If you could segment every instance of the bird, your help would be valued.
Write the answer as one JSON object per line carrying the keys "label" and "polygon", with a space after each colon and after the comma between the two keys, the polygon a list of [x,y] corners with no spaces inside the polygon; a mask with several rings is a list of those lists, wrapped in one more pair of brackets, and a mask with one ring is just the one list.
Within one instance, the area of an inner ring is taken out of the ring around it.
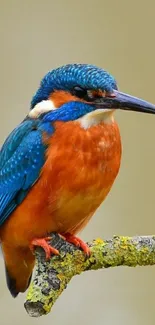
{"label": "bird", "polygon": [[114,116],[117,110],[124,110],[155,114],[155,105],[141,99],[119,91],[117,81],[109,72],[95,65],[84,63],[70,63],[51,70],[43,77],[30,103],[28,112],[21,123],[11,132],[2,145],[0,152],[0,240],[4,261],[7,287],[13,297],[17,297],[18,294],[26,291],[30,284],[35,262],[35,249],[38,245],[43,248],[47,259],[60,253],[57,249],[50,246],[49,242],[52,233],[56,232],[66,240],[81,249],[89,256],[90,252],[89,246],[76,235],[86,226],[98,208],[106,198],[116,179],[121,165],[122,149],[121,138],[119,128]]}

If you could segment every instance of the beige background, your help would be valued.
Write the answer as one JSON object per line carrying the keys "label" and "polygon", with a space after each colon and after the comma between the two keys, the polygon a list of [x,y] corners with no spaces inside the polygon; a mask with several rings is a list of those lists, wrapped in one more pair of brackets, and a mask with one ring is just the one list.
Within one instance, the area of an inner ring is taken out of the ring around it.
{"label": "beige background", "polygon": [[[88,0],[79,1],[67,0],[62,1],[48,0],[43,1],[39,0],[0,0],[0,98],[1,102],[0,143],[27,113],[31,97],[37,87],[41,77],[50,69],[71,62],[83,62],[96,64],[110,71],[117,79],[121,90],[143,98],[155,103],[154,79],[155,75],[155,44],[154,39],[155,21],[154,17],[155,5],[154,0],[143,1],[139,0],[122,1]],[[2,257],[0,263],[0,324],[4,325],[17,324],[72,325],[81,324],[98,325],[102,324],[151,325],[155,324],[155,267],[135,268],[137,269],[121,268],[88,273],[74,279],[55,305],[50,315],[37,319],[32,319],[28,317],[23,307],[24,295],[20,295],[16,300],[12,299],[6,288]],[[155,116],[124,112],[119,112],[116,117],[120,126],[123,145],[123,156],[121,170],[113,188],[109,196],[88,226],[81,235],[84,240],[90,240],[98,236],[103,237],[110,237],[114,234],[130,235],[155,233],[155,167]]]}

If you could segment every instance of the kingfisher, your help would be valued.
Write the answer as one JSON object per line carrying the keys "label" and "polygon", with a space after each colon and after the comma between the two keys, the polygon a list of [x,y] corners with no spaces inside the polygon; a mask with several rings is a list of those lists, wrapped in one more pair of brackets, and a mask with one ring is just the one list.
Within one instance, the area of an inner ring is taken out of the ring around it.
{"label": "kingfisher", "polygon": [[49,245],[50,235],[53,231],[59,234],[67,241],[81,248],[87,255],[91,254],[89,248],[77,235],[87,224],[97,209],[106,198],[119,172],[122,152],[120,132],[117,124],[114,119],[114,114],[117,109],[134,111],[155,114],[155,105],[146,101],[119,91],[116,80],[111,74],[99,67],[88,64],[68,64],[48,72],[41,81],[38,89],[32,98],[27,116],[10,134],[5,141],[0,152],[0,239],[4,260],[7,286],[13,297],[26,290],[30,283],[35,261],[34,251],[37,245],[43,248],[48,259],[53,255],[58,255],[59,251]]}

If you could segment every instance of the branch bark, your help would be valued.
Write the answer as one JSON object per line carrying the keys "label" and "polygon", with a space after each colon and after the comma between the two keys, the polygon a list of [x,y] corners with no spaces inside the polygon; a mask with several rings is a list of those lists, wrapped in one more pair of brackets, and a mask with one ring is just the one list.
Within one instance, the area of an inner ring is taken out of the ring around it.
{"label": "branch bark", "polygon": [[63,240],[58,234],[52,233],[52,237],[50,245],[58,249],[60,252],[60,256],[54,256],[48,261],[46,261],[44,252],[41,248],[37,248],[35,252],[36,256],[36,269],[34,278],[29,288],[26,300],[24,306],[28,314],[33,317],[38,317],[49,313],[56,300],[67,286],[73,276],[77,275],[85,271],[120,266],[130,266],[128,267],[142,266],[155,265],[155,236],[146,236],[132,237],[114,236],[112,239],[108,240],[97,239],[90,243],[88,243],[91,249],[91,255],[88,259],[83,252],[72,245]]}

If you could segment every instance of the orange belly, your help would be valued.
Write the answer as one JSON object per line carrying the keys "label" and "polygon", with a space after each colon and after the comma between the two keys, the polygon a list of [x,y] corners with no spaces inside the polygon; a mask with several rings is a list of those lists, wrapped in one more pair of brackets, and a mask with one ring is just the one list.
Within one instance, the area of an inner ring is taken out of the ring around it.
{"label": "orange belly", "polygon": [[41,172],[40,179],[36,182],[27,196],[20,206],[11,215],[1,228],[0,233],[1,240],[13,242],[15,246],[21,246],[26,247],[33,238],[45,236],[47,233],[55,231],[60,233],[68,232],[75,234],[85,226],[95,211],[103,201],[107,195],[119,171],[121,156],[121,145],[120,136],[117,124],[113,122],[108,124],[101,123],[86,130],[82,128],[78,122],[55,122],[55,134],[49,139],[45,139],[49,145],[47,152],[46,162]]}

